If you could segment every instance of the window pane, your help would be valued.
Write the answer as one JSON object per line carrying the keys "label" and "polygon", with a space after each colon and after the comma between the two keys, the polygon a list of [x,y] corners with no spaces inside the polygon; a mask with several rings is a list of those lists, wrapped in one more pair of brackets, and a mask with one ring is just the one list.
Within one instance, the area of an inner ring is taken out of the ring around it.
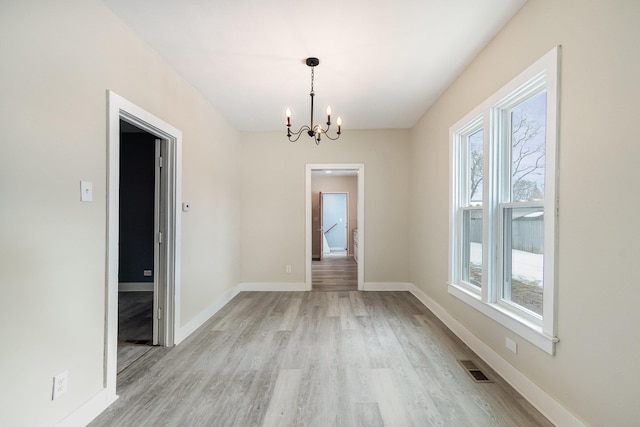
{"label": "window pane", "polygon": [[471,134],[468,138],[468,152],[469,174],[469,202],[473,205],[481,204],[483,199],[483,128]]}
{"label": "window pane", "polygon": [[482,209],[469,209],[464,211],[463,216],[464,225],[463,226],[463,270],[462,279],[468,283],[480,287],[482,282]]}
{"label": "window pane", "polygon": [[544,195],[545,159],[546,115],[546,92],[542,92],[519,105],[510,111],[511,129],[511,191],[512,201],[542,200]]}
{"label": "window pane", "polygon": [[505,276],[503,294],[503,299],[510,301],[542,316],[543,292],[543,247],[544,211],[542,207],[532,208],[504,208],[505,221],[504,264]]}

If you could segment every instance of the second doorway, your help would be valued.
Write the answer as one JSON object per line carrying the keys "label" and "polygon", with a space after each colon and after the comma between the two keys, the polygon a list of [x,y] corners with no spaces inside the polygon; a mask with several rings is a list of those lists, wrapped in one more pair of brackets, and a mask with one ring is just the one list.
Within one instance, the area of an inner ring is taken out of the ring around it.
{"label": "second doorway", "polygon": [[355,291],[358,287],[358,266],[354,257],[356,247],[353,236],[357,235],[358,223],[357,201],[358,197],[358,181],[357,170],[318,170],[312,172],[311,181],[312,205],[312,257],[311,274],[312,290],[323,291]]}

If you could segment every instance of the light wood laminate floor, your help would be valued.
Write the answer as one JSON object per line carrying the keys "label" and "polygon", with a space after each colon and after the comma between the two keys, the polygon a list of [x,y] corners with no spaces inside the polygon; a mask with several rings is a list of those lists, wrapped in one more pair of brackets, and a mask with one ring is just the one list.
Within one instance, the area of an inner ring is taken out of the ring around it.
{"label": "light wood laminate floor", "polygon": [[321,260],[316,260],[312,261],[312,289],[319,291],[353,291],[357,290],[357,264],[352,257],[344,256],[342,257],[326,257]]}
{"label": "light wood laminate floor", "polygon": [[118,311],[118,348],[117,371],[120,373],[152,348],[153,334],[153,291],[144,291],[142,292],[119,292]]}
{"label": "light wood laminate floor", "polygon": [[[313,292],[242,292],[180,345],[173,348],[154,348],[118,376],[117,393],[121,397],[93,422],[91,426],[417,426],[551,426],[549,422],[516,392],[488,368],[412,295],[406,292]],[[494,383],[475,383],[459,364],[458,359],[472,359]]]}

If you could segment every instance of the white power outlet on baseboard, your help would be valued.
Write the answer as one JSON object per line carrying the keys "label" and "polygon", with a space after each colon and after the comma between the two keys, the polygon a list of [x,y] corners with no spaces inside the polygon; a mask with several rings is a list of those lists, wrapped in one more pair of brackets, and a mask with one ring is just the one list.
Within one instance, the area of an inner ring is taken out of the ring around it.
{"label": "white power outlet on baseboard", "polygon": [[508,337],[506,337],[505,344],[507,348],[515,354],[517,354],[517,343]]}
{"label": "white power outlet on baseboard", "polygon": [[285,269],[286,273],[292,273],[292,266],[290,265],[286,265]]}
{"label": "white power outlet on baseboard", "polygon": [[54,400],[61,396],[62,394],[66,393],[68,384],[68,370],[66,370],[54,376],[53,383],[52,400]]}

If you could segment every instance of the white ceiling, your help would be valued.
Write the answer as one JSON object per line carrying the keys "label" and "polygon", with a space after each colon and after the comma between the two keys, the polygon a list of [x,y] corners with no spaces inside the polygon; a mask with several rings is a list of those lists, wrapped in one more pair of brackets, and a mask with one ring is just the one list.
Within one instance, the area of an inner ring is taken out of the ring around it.
{"label": "white ceiling", "polygon": [[305,57],[316,56],[321,64],[315,68],[315,95],[316,122],[323,122],[326,105],[332,105],[333,117],[342,116],[344,129],[410,128],[473,58],[527,0],[326,0],[322,1],[294,0],[103,0],[115,13],[198,90],[240,131],[284,130],[284,110],[289,106],[293,111],[292,125],[296,128],[309,122],[310,68],[304,64]]}

